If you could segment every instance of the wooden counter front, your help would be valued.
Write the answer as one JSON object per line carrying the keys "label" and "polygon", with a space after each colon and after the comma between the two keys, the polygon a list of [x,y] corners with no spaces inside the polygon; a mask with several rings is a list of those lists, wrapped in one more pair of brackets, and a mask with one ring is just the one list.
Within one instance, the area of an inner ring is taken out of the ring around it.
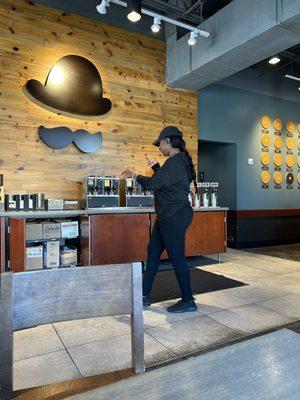
{"label": "wooden counter front", "polygon": [[[143,213],[141,209],[136,212],[128,212],[103,213],[87,215],[75,215],[80,221],[80,232],[79,245],[81,266],[124,263],[146,261],[147,257],[147,247],[156,217],[154,213],[147,210]],[[192,256],[221,253],[226,252],[226,209],[217,210],[195,210],[192,223],[187,232],[186,239],[186,256]],[[10,270],[16,272],[25,271],[25,257],[26,241],[25,234],[26,218],[12,218],[7,218],[9,225],[9,233],[8,254]],[[0,259],[1,273],[5,270],[5,219],[0,216]],[[168,258],[168,253],[164,252],[161,258]]]}
{"label": "wooden counter front", "polygon": [[113,215],[95,215],[90,217],[91,264],[96,265],[144,261],[147,259],[147,246],[149,239],[149,214],[134,214],[130,215],[118,214]]}
{"label": "wooden counter front", "polygon": [[[186,234],[186,257],[208,254],[214,254],[226,252],[226,240],[227,234],[226,211],[216,211],[206,212],[196,211],[193,216],[193,220]],[[156,218],[155,214],[151,214],[151,231],[152,231]],[[168,258],[167,252],[164,251],[160,259],[164,259]]]}

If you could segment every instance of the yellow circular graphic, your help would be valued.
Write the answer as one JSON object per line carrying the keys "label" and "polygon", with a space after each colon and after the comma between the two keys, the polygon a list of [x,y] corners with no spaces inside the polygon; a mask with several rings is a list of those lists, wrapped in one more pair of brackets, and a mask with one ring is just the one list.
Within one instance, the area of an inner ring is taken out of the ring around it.
{"label": "yellow circular graphic", "polygon": [[299,169],[300,167],[300,156],[298,156],[298,158],[297,162]]}
{"label": "yellow circular graphic", "polygon": [[298,184],[300,184],[300,173],[298,173],[297,178]]}
{"label": "yellow circular graphic", "polygon": [[274,140],[274,146],[278,149],[280,149],[282,146],[282,138],[280,136],[276,136]]}
{"label": "yellow circular graphic", "polygon": [[268,116],[263,116],[261,119],[261,124],[263,128],[268,129],[270,125],[270,120]]}
{"label": "yellow circular graphic", "polygon": [[270,143],[270,138],[269,134],[263,134],[261,140],[262,145],[265,147],[269,147]]}
{"label": "yellow circular graphic", "polygon": [[288,121],[286,127],[287,131],[291,133],[294,132],[295,128],[295,125],[293,121]]}
{"label": "yellow circular graphic", "polygon": [[300,123],[297,124],[297,129],[300,134]]}
{"label": "yellow circular graphic", "polygon": [[274,173],[274,180],[276,184],[281,184],[283,180],[283,178],[282,173],[277,171],[277,172]]}
{"label": "yellow circular graphic", "polygon": [[261,179],[264,184],[268,184],[270,181],[270,175],[268,171],[262,171],[261,175]]}
{"label": "yellow circular graphic", "polygon": [[286,158],[286,165],[291,168],[294,166],[294,156],[292,155],[287,155]]}
{"label": "yellow circular graphic", "polygon": [[300,139],[298,139],[298,148],[300,151]]}
{"label": "yellow circular graphic", "polygon": [[269,165],[270,161],[270,158],[269,153],[263,152],[261,155],[261,161],[263,165]]}
{"label": "yellow circular graphic", "polygon": [[278,167],[280,167],[282,164],[282,158],[281,154],[275,154],[274,157],[274,164]]}
{"label": "yellow circular graphic", "polygon": [[276,118],[273,122],[274,127],[277,131],[281,131],[282,127],[282,121],[278,118]]}
{"label": "yellow circular graphic", "polygon": [[294,139],[290,137],[289,136],[286,140],[286,145],[287,149],[292,150],[294,147]]}

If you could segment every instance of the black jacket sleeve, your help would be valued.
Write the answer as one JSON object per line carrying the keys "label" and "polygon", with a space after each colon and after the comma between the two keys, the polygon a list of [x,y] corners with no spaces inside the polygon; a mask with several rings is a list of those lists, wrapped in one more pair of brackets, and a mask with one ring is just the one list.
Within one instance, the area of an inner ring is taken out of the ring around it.
{"label": "black jacket sleeve", "polygon": [[166,187],[171,186],[178,181],[178,163],[174,162],[171,157],[170,159],[169,157],[161,168],[157,168],[154,174],[150,177],[139,175],[137,177],[137,182],[141,184],[146,190],[150,190],[155,192],[161,189]]}

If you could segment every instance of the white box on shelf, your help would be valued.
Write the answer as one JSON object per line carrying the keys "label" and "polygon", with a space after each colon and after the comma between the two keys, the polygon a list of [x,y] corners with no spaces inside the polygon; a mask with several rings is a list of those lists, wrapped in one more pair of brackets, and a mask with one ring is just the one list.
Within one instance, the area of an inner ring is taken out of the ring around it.
{"label": "white box on shelf", "polygon": [[26,270],[30,271],[31,270],[43,269],[43,245],[40,245],[36,246],[26,247]]}
{"label": "white box on shelf", "polygon": [[60,242],[58,241],[47,241],[49,242],[44,242],[44,268],[58,268],[60,265]]}
{"label": "white box on shelf", "polygon": [[79,233],[78,225],[78,221],[67,221],[65,222],[61,222],[61,237],[64,238],[74,238],[78,237]]}
{"label": "white box on shelf", "polygon": [[61,228],[60,223],[46,222],[42,224],[43,226],[43,239],[59,239],[61,236]]}

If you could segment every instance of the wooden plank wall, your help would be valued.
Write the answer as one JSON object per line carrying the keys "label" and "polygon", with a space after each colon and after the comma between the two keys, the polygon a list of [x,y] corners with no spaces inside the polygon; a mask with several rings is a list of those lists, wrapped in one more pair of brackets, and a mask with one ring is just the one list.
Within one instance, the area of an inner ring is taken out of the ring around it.
{"label": "wooden plank wall", "polygon": [[[145,162],[145,156],[158,156],[158,150],[150,144],[165,125],[176,125],[181,127],[189,149],[196,164],[197,162],[197,95],[192,92],[167,88],[165,84],[165,45],[160,41],[113,26],[70,14],[25,0],[0,0],[0,35],[1,39],[0,54],[1,59],[0,84],[0,172],[4,174],[6,193],[33,193],[39,191],[45,192],[47,196],[71,198],[81,196],[83,177],[89,174],[112,174],[118,176],[125,168],[135,168],[138,172],[150,174]],[[96,121],[86,121],[64,117],[40,108],[25,97],[22,91],[22,87],[28,79],[36,79],[43,83],[52,65],[60,58],[69,54],[76,54],[87,58],[95,64],[100,72],[103,82],[104,96],[110,98],[113,104],[112,112]],[[93,133],[101,130],[103,137],[103,147],[94,154],[88,155],[81,153],[72,145],[65,149],[55,150],[51,149],[38,140],[37,130],[40,125],[48,127],[67,126],[73,130],[85,129]]]}

